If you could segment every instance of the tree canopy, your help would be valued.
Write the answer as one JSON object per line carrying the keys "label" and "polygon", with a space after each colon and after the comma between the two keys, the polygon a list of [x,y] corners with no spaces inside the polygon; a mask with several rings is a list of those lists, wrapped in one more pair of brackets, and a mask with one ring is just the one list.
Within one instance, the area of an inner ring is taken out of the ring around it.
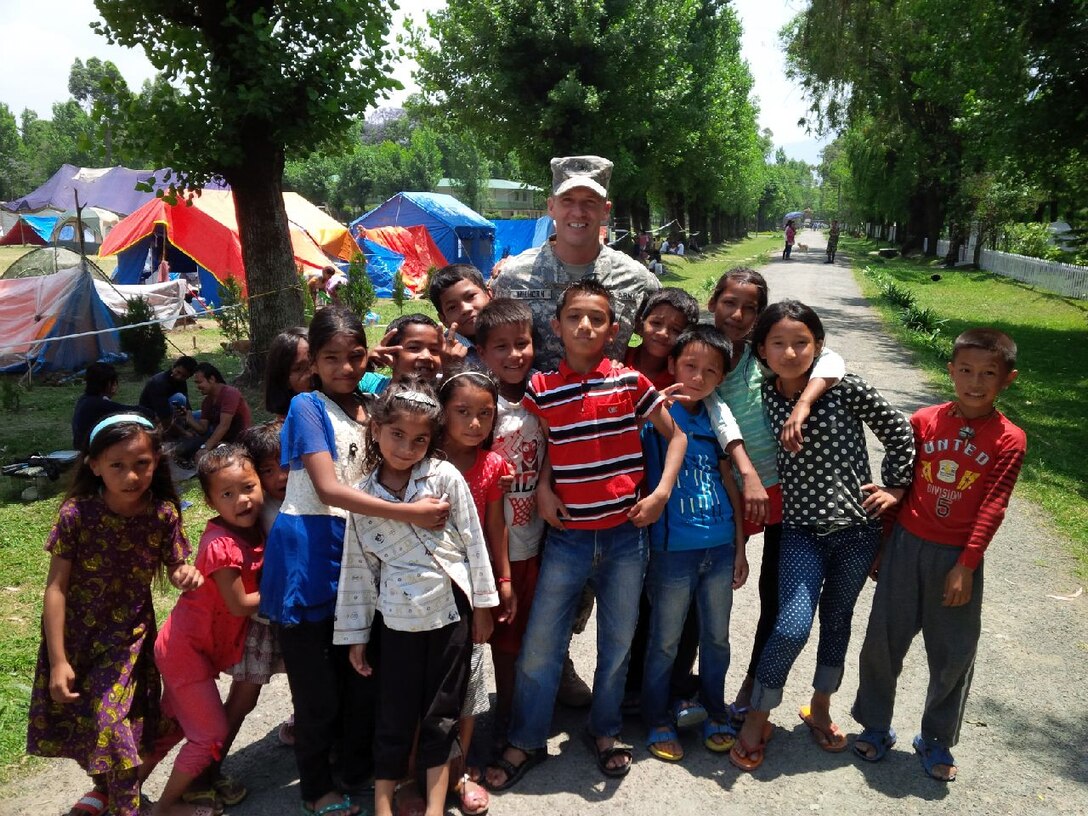
{"label": "tree canopy", "polygon": [[386,45],[391,6],[376,0],[218,0],[209,3],[184,0],[95,0],[104,21],[96,27],[109,41],[142,48],[150,61],[166,80],[132,103],[128,113],[139,125],[149,153],[160,165],[173,167],[177,174],[169,180],[179,189],[198,187],[216,177],[226,178],[234,192],[243,257],[246,266],[254,353],[248,369],[258,376],[263,367],[263,355],[277,332],[302,320],[302,306],[281,192],[286,152],[302,152],[325,140],[344,138],[352,114],[359,113],[396,82],[390,77],[391,52]]}

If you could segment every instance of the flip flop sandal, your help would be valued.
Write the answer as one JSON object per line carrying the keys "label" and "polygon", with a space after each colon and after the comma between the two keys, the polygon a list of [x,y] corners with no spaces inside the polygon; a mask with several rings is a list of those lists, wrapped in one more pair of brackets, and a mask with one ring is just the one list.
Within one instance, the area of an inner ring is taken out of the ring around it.
{"label": "flip flop sandal", "polygon": [[221,816],[225,809],[224,803],[214,789],[197,791],[187,791],[181,795],[181,800],[186,803],[199,807],[206,807],[216,816]]}
{"label": "flip flop sandal", "polygon": [[[343,814],[343,816],[351,816],[353,812],[354,807],[349,797],[344,796],[340,801],[333,802],[318,809],[307,807],[304,803],[301,808],[303,816],[331,816],[334,814]],[[200,814],[194,814],[194,816],[204,816]],[[356,813],[361,813],[361,811],[354,811]],[[212,816],[210,813],[205,816]]]}
{"label": "flip flop sandal", "polygon": [[[503,748],[498,757],[489,764],[488,768],[496,768],[506,774],[506,780],[500,785],[486,785],[491,792],[499,792],[507,790],[514,786],[532,768],[546,760],[548,756],[546,748],[542,748],[531,751],[527,751],[507,743]],[[506,752],[506,748],[514,748],[526,754],[526,759],[516,765],[504,759],[502,755]]]}
{"label": "flip flop sandal", "polygon": [[707,719],[707,712],[704,706],[694,700],[679,700],[674,703],[672,710],[673,718],[677,728],[682,729],[698,725]]}
{"label": "flip flop sandal", "polygon": [[952,770],[950,777],[943,777],[935,774],[935,768],[940,765],[955,769],[955,761],[949,749],[933,740],[924,738],[920,733],[914,739],[912,743],[914,750],[918,753],[926,775],[935,780],[946,783],[956,781],[956,770]]}
{"label": "flip flop sandal", "polygon": [[850,747],[846,736],[834,722],[826,727],[816,723],[812,717],[810,705],[803,705],[799,710],[799,715],[801,719],[809,729],[814,742],[823,750],[832,753],[840,753]]}
{"label": "flip flop sandal", "polygon": [[108,794],[97,789],[92,789],[86,793],[71,807],[66,816],[102,816],[108,811]]}
{"label": "flip flop sandal", "polygon": [[[460,812],[466,816],[484,816],[489,810],[489,797],[487,791],[482,786],[471,779],[468,773],[464,773],[452,791],[458,798],[458,805]],[[469,788],[470,783],[473,787]]]}
{"label": "flip flop sandal", "polygon": [[[854,739],[853,752],[863,760],[869,762],[878,762],[884,759],[889,751],[897,742],[897,736],[894,729],[890,728],[886,731],[866,728]],[[870,754],[858,746],[860,742],[875,750]]]}
{"label": "flip flop sandal", "polygon": [[233,806],[245,799],[248,794],[248,790],[241,782],[230,776],[222,775],[213,782],[213,788],[216,794],[225,806]]}
{"label": "flip flop sandal", "polygon": [[[737,732],[730,724],[707,719],[703,724],[703,734],[704,746],[709,750],[715,753],[724,753],[731,750],[736,741]],[[713,738],[721,735],[726,738],[720,741]]]}
{"label": "flip flop sandal", "polygon": [[292,746],[295,744],[294,725],[294,715],[280,725],[277,734],[278,741],[285,746]]}
{"label": "flip flop sandal", "polygon": [[[609,748],[601,749],[597,746],[596,737],[586,730],[584,736],[588,746],[594,755],[598,769],[607,776],[613,778],[620,778],[626,776],[630,771],[634,758],[630,747],[622,745],[618,740]],[[623,765],[616,767],[611,767],[608,762],[621,755],[626,756],[627,762]]]}
{"label": "flip flop sandal", "polygon": [[651,730],[647,738],[647,749],[654,757],[667,762],[678,762],[685,756],[682,748],[677,752],[671,752],[661,746],[662,743],[675,742],[679,745],[679,736],[675,729],[664,727]]}
{"label": "flip flop sandal", "polygon": [[773,725],[768,721],[763,728],[760,741],[754,745],[748,745],[739,735],[729,754],[729,761],[740,770],[751,773],[758,769],[762,765],[765,758],[765,750],[773,732]]}

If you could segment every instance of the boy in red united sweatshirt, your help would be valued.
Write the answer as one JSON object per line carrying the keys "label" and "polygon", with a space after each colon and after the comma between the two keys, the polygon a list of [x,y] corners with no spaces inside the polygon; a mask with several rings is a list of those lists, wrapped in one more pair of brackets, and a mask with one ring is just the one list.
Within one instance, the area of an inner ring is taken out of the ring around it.
{"label": "boy in red united sweatshirt", "polygon": [[956,391],[956,401],[918,410],[911,418],[917,450],[913,482],[879,562],[879,578],[860,662],[860,684],[852,715],[865,727],[853,748],[864,761],[880,761],[897,739],[891,724],[897,679],[913,637],[922,630],[930,669],[930,680],[920,733],[912,743],[928,776],[946,782],[955,780],[957,769],[950,749],[957,744],[981,627],[984,553],[1002,521],[1026,452],[1026,434],[995,408],[995,398],[1017,378],[1015,342],[996,329],[980,328],[966,331],[956,339],[949,371]]}

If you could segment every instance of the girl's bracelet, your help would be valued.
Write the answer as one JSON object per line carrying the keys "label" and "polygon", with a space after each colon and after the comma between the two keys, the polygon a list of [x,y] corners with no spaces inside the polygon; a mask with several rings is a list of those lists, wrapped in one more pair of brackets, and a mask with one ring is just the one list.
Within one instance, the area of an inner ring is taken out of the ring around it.
{"label": "girl's bracelet", "polygon": [[511,583],[511,577],[500,577],[495,580],[499,584],[507,583]]}

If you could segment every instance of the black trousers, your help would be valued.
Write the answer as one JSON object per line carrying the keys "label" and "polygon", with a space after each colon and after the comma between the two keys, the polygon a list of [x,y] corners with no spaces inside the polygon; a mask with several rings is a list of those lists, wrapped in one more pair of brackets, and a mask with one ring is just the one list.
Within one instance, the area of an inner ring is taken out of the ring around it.
{"label": "black trousers", "polygon": [[420,632],[397,631],[383,625],[380,630],[382,668],[378,676],[378,713],[374,745],[375,779],[400,780],[407,775],[412,747],[418,725],[419,739],[416,767],[420,774],[460,756],[459,723],[467,686],[472,645],[472,609],[466,597],[455,588],[460,621],[435,630]]}
{"label": "black trousers", "polygon": [[[300,790],[303,801],[313,801],[332,791],[360,789],[367,784],[374,768],[372,751],[375,718],[376,684],[375,679],[361,676],[350,666],[347,646],[332,645],[333,623],[331,619],[277,627],[277,634],[283,655],[295,713],[295,753],[300,779]],[[334,779],[330,758],[334,743],[337,747],[339,783]],[[373,657],[368,649],[368,660],[373,664]]]}
{"label": "black trousers", "polygon": [[765,526],[762,556],[758,584],[760,607],[760,613],[755,633],[752,652],[747,674],[754,677],[764,647],[774,628],[778,613],[779,603],[779,566],[781,549],[782,523]]}

